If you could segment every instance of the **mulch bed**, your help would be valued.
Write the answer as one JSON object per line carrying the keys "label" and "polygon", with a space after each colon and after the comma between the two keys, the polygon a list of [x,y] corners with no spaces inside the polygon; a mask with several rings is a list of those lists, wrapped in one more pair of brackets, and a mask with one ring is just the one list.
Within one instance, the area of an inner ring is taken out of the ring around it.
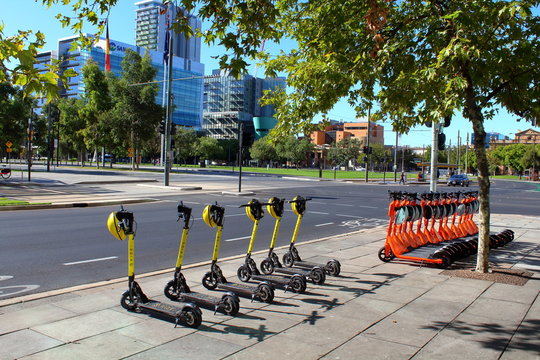
{"label": "mulch bed", "polygon": [[447,269],[439,273],[447,276],[465,278],[483,280],[506,284],[522,286],[527,283],[528,280],[532,278],[533,274],[534,273],[521,269],[491,268],[491,272],[487,273],[482,273],[476,272],[474,268],[458,268],[454,269]]}

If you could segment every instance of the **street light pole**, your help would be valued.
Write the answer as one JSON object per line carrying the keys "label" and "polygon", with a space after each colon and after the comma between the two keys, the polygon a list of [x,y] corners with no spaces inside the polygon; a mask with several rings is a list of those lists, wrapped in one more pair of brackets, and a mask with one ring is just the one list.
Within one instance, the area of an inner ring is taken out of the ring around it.
{"label": "street light pole", "polygon": [[366,156],[365,173],[365,182],[368,183],[369,166],[370,152],[370,113],[371,107],[369,107],[368,110],[368,114],[367,121],[368,119],[367,132],[367,139],[366,143],[368,151],[367,152]]}
{"label": "street light pole", "polygon": [[164,185],[169,186],[171,159],[170,147],[171,139],[171,129],[173,105],[172,102],[172,86],[173,44],[173,40],[174,36],[169,36],[168,70],[167,87],[167,103],[166,114],[164,142]]}
{"label": "street light pole", "polygon": [[394,182],[397,182],[397,153],[399,133],[397,131],[396,133],[396,137],[394,153],[394,159],[393,163],[394,171]]}

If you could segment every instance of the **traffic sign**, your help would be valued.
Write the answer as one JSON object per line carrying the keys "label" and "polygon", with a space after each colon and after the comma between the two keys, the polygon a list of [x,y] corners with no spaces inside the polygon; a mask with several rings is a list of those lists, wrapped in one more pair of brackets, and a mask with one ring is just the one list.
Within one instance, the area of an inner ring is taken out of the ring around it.
{"label": "traffic sign", "polygon": [[12,148],[9,147],[5,150],[9,153],[12,152]]}
{"label": "traffic sign", "polygon": [[10,143],[9,139],[6,143],[7,148],[11,148],[12,144],[13,145],[11,141]]}

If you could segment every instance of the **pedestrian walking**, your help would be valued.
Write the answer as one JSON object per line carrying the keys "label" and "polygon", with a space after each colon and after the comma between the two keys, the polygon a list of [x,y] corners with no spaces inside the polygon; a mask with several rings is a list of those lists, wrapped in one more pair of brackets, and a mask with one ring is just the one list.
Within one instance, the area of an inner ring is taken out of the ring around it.
{"label": "pedestrian walking", "polygon": [[405,179],[405,174],[402,170],[401,174],[399,184],[405,184],[406,178]]}

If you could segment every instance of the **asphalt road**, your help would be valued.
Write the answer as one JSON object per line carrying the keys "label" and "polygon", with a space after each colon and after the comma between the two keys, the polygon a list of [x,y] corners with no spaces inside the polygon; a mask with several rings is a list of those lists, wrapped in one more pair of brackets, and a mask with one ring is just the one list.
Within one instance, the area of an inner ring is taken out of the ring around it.
{"label": "asphalt road", "polygon": [[[126,276],[127,243],[114,239],[106,230],[106,220],[109,213],[118,209],[117,205],[102,207],[28,211],[0,212],[1,235],[0,240],[0,299]],[[125,208],[133,212],[137,223],[136,244],[136,274],[174,267],[181,230],[181,223],[177,222],[176,206],[180,200],[192,208],[195,218],[188,241],[185,257],[185,265],[210,259],[212,250],[215,230],[207,227],[199,217],[206,204],[217,202],[227,209],[220,257],[245,253],[253,225],[239,206],[250,198],[221,195],[217,193],[207,194],[161,196],[159,202],[129,205]],[[388,190],[427,191],[427,186],[370,185],[326,182],[308,182],[260,178],[272,185],[268,189],[257,190],[255,197],[262,201],[274,196],[290,199],[297,195],[312,198],[300,230],[298,242],[335,235],[387,224]],[[491,200],[492,212],[530,215],[540,215],[538,185],[507,181],[497,181],[492,185]],[[287,205],[276,247],[289,243],[297,218]],[[275,220],[267,214],[261,221],[255,250],[268,248]],[[438,191],[462,190],[440,186]],[[263,257],[259,255],[255,257],[258,264]],[[208,181],[214,181],[213,176],[207,176]],[[191,282],[197,282],[201,279],[187,279]],[[236,274],[226,274],[234,279]]]}

